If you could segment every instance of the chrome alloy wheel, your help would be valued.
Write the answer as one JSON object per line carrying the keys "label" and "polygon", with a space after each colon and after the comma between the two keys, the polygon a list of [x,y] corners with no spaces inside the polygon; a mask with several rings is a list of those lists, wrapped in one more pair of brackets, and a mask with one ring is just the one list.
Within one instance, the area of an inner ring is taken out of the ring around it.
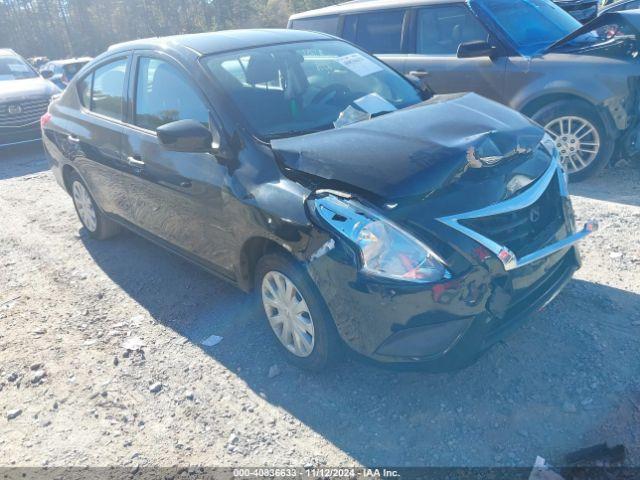
{"label": "chrome alloy wheel", "polygon": [[74,181],[72,187],[73,197],[76,208],[84,226],[91,232],[95,232],[97,228],[97,216],[90,196],[83,184],[78,181]]}
{"label": "chrome alloy wheel", "polygon": [[270,271],[263,277],[261,293],[263,306],[272,329],[280,341],[292,354],[302,358],[310,356],[314,347],[314,326],[310,311],[305,300],[293,282],[285,275],[276,271]]}
{"label": "chrome alloy wheel", "polygon": [[575,173],[584,169],[590,165],[596,158],[600,150],[601,142],[599,133],[593,124],[584,118],[573,116],[564,116],[553,120],[546,125],[545,129],[552,137],[560,153],[560,159],[569,174]]}

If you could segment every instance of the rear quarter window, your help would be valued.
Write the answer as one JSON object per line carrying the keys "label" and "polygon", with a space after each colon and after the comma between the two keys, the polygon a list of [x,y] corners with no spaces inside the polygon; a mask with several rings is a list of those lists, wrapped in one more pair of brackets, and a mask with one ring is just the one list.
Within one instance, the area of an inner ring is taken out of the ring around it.
{"label": "rear quarter window", "polygon": [[337,16],[324,16],[326,17],[307,18],[303,19],[293,20],[290,25],[292,29],[321,32],[333,35],[338,35],[339,17]]}
{"label": "rear quarter window", "polygon": [[91,95],[91,87],[93,75],[91,74],[86,76],[80,81],[79,81],[77,85],[78,95],[81,103],[85,108],[89,108]]}

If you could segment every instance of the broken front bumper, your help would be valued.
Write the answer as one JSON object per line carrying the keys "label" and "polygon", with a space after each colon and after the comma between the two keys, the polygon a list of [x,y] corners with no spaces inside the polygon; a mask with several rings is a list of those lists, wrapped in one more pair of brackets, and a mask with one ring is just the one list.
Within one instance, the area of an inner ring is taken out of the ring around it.
{"label": "broken front bumper", "polygon": [[[357,253],[345,242],[337,240],[333,249],[308,263],[307,268],[324,298],[342,338],[354,351],[379,361],[389,363],[421,363],[439,371],[464,367],[519,325],[532,312],[541,308],[558,294],[580,266],[579,255],[574,244],[596,229],[598,224],[590,221],[583,230],[576,233],[573,228],[573,214],[566,190],[566,179],[557,162],[553,161],[543,176],[520,194],[488,208],[440,219],[440,223],[447,226],[447,242],[461,250],[471,239],[473,253],[468,255],[469,267],[454,273],[452,278],[429,284],[386,281],[364,276],[358,269]],[[516,241],[508,235],[496,236],[482,231],[490,220],[504,230],[503,221],[522,223],[523,217],[537,233]],[[539,215],[550,224],[543,229]],[[534,226],[541,224],[539,231]]]}
{"label": "broken front bumper", "polygon": [[338,248],[307,266],[326,302],[342,338],[350,348],[363,355],[383,363],[419,363],[434,370],[451,370],[461,368],[471,363],[487,349],[516,328],[533,312],[541,308],[553,299],[572,277],[580,265],[577,251],[573,248],[553,254],[542,260],[502,277],[492,278],[483,267],[475,267],[465,275],[445,282],[419,287],[379,283],[363,278],[352,265],[347,264],[349,253]]}

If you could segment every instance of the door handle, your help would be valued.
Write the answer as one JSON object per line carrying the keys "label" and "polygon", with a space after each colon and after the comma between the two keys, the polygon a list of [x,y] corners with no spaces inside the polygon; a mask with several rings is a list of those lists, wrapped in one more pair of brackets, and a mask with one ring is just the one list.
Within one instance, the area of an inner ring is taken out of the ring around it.
{"label": "door handle", "polygon": [[127,156],[127,161],[130,166],[137,168],[142,168],[145,166],[145,162],[140,159],[139,157],[133,156],[129,156],[128,158]]}
{"label": "door handle", "polygon": [[77,144],[80,143],[80,139],[79,138],[74,136],[70,134],[69,136],[68,134],[68,140],[69,142]]}
{"label": "door handle", "polygon": [[419,78],[423,78],[428,76],[430,75],[429,72],[422,70],[414,70],[409,72],[409,75],[414,76]]}

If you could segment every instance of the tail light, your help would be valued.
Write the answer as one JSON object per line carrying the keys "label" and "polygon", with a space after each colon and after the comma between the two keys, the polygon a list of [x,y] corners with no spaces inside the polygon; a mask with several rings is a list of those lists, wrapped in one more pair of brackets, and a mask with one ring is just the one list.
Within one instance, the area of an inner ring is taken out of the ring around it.
{"label": "tail light", "polygon": [[47,124],[49,123],[52,118],[52,115],[48,112],[41,116],[40,123],[41,129],[44,129]]}

